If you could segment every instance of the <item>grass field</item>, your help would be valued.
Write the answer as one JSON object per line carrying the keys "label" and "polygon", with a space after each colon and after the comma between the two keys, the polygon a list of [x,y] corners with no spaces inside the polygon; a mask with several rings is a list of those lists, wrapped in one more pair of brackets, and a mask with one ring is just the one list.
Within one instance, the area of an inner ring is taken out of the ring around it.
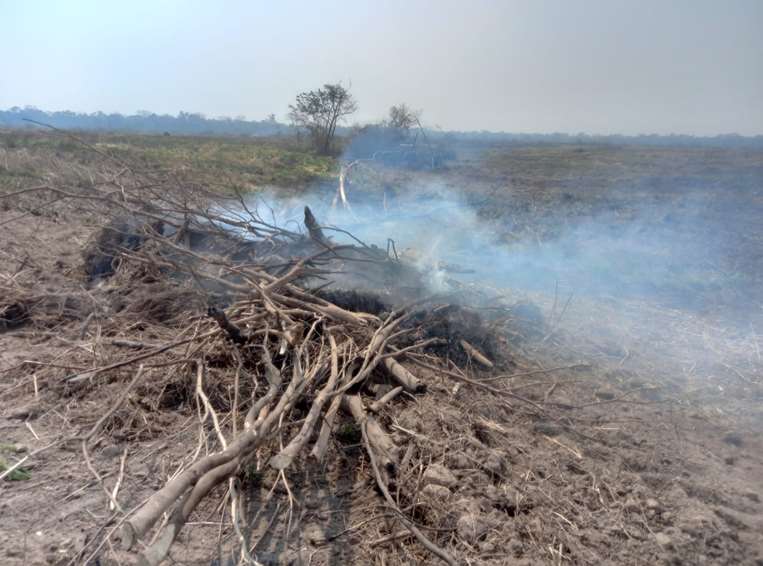
{"label": "grass field", "polygon": [[[0,147],[6,155],[24,155],[57,158],[69,162],[86,164],[103,158],[93,152],[93,148],[142,170],[178,175],[199,182],[230,189],[251,190],[263,185],[288,186],[303,186],[309,182],[331,176],[336,165],[331,158],[315,155],[301,148],[290,139],[226,138],[135,135],[105,135],[77,133],[75,139],[59,133],[37,132],[5,132],[0,133]],[[31,166],[18,168],[3,167],[3,155],[0,155],[0,178],[26,177],[45,173]]]}

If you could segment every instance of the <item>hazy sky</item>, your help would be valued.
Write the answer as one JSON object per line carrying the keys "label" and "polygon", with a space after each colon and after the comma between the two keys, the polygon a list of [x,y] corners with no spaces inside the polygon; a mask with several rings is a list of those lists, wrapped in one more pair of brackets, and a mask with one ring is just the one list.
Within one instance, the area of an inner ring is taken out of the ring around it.
{"label": "hazy sky", "polygon": [[0,0],[0,108],[31,105],[50,110],[134,112],[141,109],[174,114],[180,110],[261,119],[273,112],[282,120],[296,93],[331,81],[349,83],[359,103],[358,122],[380,118],[391,104],[403,102],[422,110],[425,123],[447,129],[483,129],[522,132],[670,133],[711,134],[731,132],[763,135],[763,0],[670,0],[374,1],[185,1],[137,0],[71,1]]}

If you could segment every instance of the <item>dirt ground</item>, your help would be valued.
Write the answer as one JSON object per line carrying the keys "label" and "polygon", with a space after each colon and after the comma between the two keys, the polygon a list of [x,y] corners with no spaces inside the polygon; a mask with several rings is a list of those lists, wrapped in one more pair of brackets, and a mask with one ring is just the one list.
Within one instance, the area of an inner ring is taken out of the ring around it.
{"label": "dirt ground", "polygon": [[[577,298],[563,312],[555,297],[537,293],[517,294],[516,298],[539,306],[544,323],[503,339],[499,367],[490,372],[469,368],[479,378],[546,407],[553,418],[531,413],[436,371],[417,369],[429,387],[426,395],[404,397],[382,416],[395,441],[416,455],[400,473],[417,481],[416,520],[474,564],[763,564],[763,369],[756,332],[740,335],[712,317],[632,299]],[[0,330],[0,456],[7,467],[25,458],[18,474],[0,481],[0,553],[4,564],[114,564],[130,562],[113,535],[121,518],[83,460],[78,443],[52,444],[89,428],[105,410],[104,401],[117,393],[133,370],[117,370],[78,392],[59,388],[52,378],[119,359],[125,352],[107,345],[84,314],[89,309],[63,301],[46,304],[43,317]],[[247,471],[244,480],[256,557],[263,564],[393,564],[438,563],[399,527],[375,490],[362,449],[349,433],[322,466],[304,464],[289,473],[291,492],[280,489],[271,497],[272,473],[265,468]],[[0,201],[0,276],[6,289],[25,285],[42,294],[75,296],[99,306],[121,292],[117,282],[88,286],[83,267],[83,252],[100,218],[70,203],[50,204],[15,198]],[[195,406],[188,401],[158,408],[139,396],[132,400],[132,419],[145,421],[141,435],[121,434],[119,426],[92,449],[93,465],[109,491],[123,475],[118,498],[123,509],[132,509],[177,473],[190,447],[199,442]],[[234,541],[228,517],[215,500],[195,514],[173,549],[171,564],[232,564],[228,555]],[[160,343],[173,335],[170,320],[162,326],[124,328],[116,337]]]}

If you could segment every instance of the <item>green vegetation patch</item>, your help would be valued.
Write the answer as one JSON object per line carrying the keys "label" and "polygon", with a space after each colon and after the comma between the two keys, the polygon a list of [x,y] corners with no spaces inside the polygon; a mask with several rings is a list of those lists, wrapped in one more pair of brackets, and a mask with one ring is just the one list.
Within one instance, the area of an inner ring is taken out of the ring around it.
{"label": "green vegetation patch", "polygon": [[[15,469],[7,476],[4,479],[8,481],[25,481],[31,479],[31,472],[22,466]],[[12,468],[14,464],[10,462],[0,455],[0,474],[1,474]],[[4,452],[16,452],[15,447],[3,444],[0,446],[0,450]]]}

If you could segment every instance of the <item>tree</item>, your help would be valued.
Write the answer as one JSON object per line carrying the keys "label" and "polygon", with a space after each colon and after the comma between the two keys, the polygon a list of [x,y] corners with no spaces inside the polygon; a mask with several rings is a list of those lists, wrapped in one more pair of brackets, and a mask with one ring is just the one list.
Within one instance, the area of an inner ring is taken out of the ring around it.
{"label": "tree", "polygon": [[414,111],[404,103],[398,105],[392,106],[389,111],[389,117],[386,123],[387,127],[398,130],[403,133],[407,133],[411,128],[419,123],[421,111]]}
{"label": "tree", "polygon": [[289,106],[290,110],[289,117],[296,126],[307,129],[312,136],[314,145],[319,152],[326,154],[330,153],[333,140],[339,123],[357,110],[357,104],[349,90],[338,83],[336,84],[325,84],[323,88],[301,93],[297,95],[295,104]]}

